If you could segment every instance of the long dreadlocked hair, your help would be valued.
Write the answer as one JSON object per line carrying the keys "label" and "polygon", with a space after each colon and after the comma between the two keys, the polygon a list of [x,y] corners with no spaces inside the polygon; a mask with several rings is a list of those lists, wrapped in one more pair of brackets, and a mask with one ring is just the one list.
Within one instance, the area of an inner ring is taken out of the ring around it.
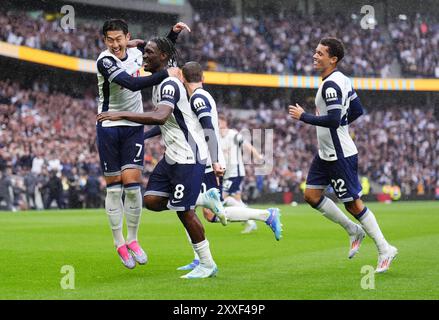
{"label": "long dreadlocked hair", "polygon": [[177,50],[173,42],[169,39],[165,37],[155,37],[149,40],[153,42],[155,42],[159,50],[163,53],[167,54],[168,58],[168,65],[169,67],[173,67],[178,66],[179,55]]}

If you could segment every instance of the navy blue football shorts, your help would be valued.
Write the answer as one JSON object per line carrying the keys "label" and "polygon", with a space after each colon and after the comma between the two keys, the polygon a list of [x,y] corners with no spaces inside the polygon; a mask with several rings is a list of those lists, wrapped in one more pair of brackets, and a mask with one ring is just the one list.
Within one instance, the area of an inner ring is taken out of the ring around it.
{"label": "navy blue football shorts", "polygon": [[104,176],[117,176],[121,174],[123,170],[132,168],[136,169],[143,170],[144,160],[144,141],[143,137],[144,133],[144,126],[126,126],[102,127],[101,123],[98,123],[97,128],[97,143],[101,166]]}
{"label": "navy blue football shorts", "polygon": [[227,179],[224,179],[223,184],[223,191],[229,195],[233,195],[241,193],[242,189],[243,176],[239,176],[237,177],[231,177]]}
{"label": "navy blue football shorts", "polygon": [[149,177],[148,183],[144,195],[154,195],[169,198],[167,207],[171,210],[180,211],[187,211],[195,208],[196,201],[200,193],[201,185],[203,179],[205,168],[205,164],[200,163],[192,164],[177,164],[179,163],[169,164],[164,156],[158,163]]}
{"label": "navy blue football shorts", "polygon": [[334,161],[328,161],[322,160],[317,154],[312,162],[306,181],[306,187],[309,189],[326,189],[330,185],[332,186],[338,199],[343,202],[349,202],[360,198],[362,194],[362,189],[361,184],[358,178],[358,156],[354,155],[346,158],[342,158]]}

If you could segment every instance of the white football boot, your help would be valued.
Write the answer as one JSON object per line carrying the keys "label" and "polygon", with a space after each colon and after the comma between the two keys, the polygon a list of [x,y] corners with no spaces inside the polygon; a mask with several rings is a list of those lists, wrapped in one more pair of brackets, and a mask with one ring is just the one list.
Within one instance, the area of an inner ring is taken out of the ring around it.
{"label": "white football boot", "polygon": [[136,262],[142,265],[146,264],[148,259],[146,254],[139,244],[137,240],[135,240],[126,245],[129,251]]}
{"label": "white football boot", "polygon": [[227,225],[227,218],[225,214],[225,210],[220,198],[219,190],[216,188],[211,188],[201,195],[203,195],[203,200],[204,206],[212,211],[219,219],[222,225]]}
{"label": "white football boot", "polygon": [[359,250],[360,246],[366,235],[365,231],[363,229],[360,225],[357,224],[357,230],[355,234],[349,236],[350,240],[350,248],[348,258],[352,259]]}
{"label": "white football boot", "polygon": [[377,273],[382,273],[387,271],[390,267],[391,262],[395,259],[398,253],[398,252],[397,248],[390,245],[389,245],[386,251],[380,254],[379,254],[377,267],[375,271]]}
{"label": "white football boot", "polygon": [[218,269],[215,263],[212,267],[207,267],[201,264],[199,264],[190,272],[182,276],[181,277],[181,278],[190,279],[195,279],[213,277],[218,273]]}

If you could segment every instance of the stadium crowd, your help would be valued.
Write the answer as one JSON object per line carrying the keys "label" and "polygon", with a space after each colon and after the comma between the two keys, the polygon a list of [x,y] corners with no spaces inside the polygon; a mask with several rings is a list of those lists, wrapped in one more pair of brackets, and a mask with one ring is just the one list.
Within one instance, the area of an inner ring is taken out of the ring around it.
{"label": "stadium crowd", "polygon": [[[95,123],[97,104],[94,97],[75,98],[58,92],[50,92],[48,88],[36,82],[32,89],[25,89],[16,82],[0,81],[0,202],[8,209],[40,208],[55,205],[59,207],[102,207],[104,183],[101,173],[95,140]],[[439,185],[439,119],[435,118],[432,108],[397,105],[397,107],[374,106],[374,110],[360,118],[352,125],[351,130],[359,150],[359,173],[382,185],[395,184],[400,186],[403,195],[434,195]],[[268,141],[273,147],[273,159],[267,158],[274,166],[270,174],[263,176],[254,176],[254,165],[249,165],[245,185],[251,199],[261,194],[290,191],[299,192],[300,184],[304,181],[310,162],[316,151],[317,142],[314,128],[289,119],[286,110],[289,101],[277,101],[261,102],[253,108],[255,112],[242,118],[232,106],[220,105],[220,112],[224,110],[230,120],[230,128],[273,129],[274,137],[273,142]],[[163,154],[164,148],[159,137],[148,140],[145,146],[145,186],[149,174]],[[144,109],[152,109],[152,105],[147,101]],[[268,154],[263,146],[262,152]]]}
{"label": "stadium crowd", "polygon": [[[186,39],[183,51],[187,59],[193,59],[206,62],[213,61],[226,70],[237,70],[241,71],[274,74],[289,74],[314,75],[311,63],[315,47],[319,40],[326,35],[324,30],[333,30],[331,35],[342,39],[350,52],[341,66],[349,74],[357,76],[386,76],[394,57],[393,49],[390,43],[386,41],[382,27],[377,27],[373,30],[363,30],[357,26],[358,22],[338,16],[330,21],[314,16],[301,16],[293,12],[284,17],[266,16],[259,19],[247,18],[240,24],[235,23],[229,18],[224,17],[202,20],[199,15],[195,15],[194,20],[193,33],[184,35]],[[351,33],[345,33],[346,28],[350,29]]]}
{"label": "stadium crowd", "polygon": [[398,53],[403,73],[408,76],[415,77],[439,77],[439,57],[437,53],[439,49],[439,23],[429,24],[421,20],[417,21],[405,20],[398,20],[389,24],[390,34]]}
{"label": "stadium crowd", "polygon": [[[206,68],[222,71],[234,71],[279,74],[313,75],[311,63],[314,49],[320,38],[327,35],[324,30],[333,30],[330,36],[337,36],[343,40],[349,53],[340,67],[350,76],[369,76],[388,77],[393,76],[390,69],[395,62],[401,66],[402,76],[419,77],[439,77],[439,62],[437,56],[439,36],[439,23],[414,20],[398,20],[386,26],[376,25],[374,29],[363,30],[360,26],[360,19],[338,15],[330,20],[321,15],[305,16],[292,12],[286,12],[280,16],[266,14],[261,18],[247,18],[239,23],[229,17],[214,17],[207,19],[202,19],[200,14],[195,14],[191,33],[183,35],[180,40],[181,53],[185,61],[193,60],[202,62]],[[56,15],[36,14],[14,11],[0,13],[0,40],[14,44],[49,50],[83,58],[95,59],[104,47],[100,31],[101,25],[95,22],[78,22],[75,30],[63,30]],[[134,35],[134,37],[149,36],[146,34]],[[22,19],[24,14],[28,14],[28,19]]]}

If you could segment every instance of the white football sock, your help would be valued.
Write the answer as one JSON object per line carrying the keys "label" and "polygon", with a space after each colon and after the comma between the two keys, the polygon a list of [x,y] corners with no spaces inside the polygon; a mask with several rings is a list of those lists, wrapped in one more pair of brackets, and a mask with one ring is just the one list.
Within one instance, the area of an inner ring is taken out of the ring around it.
{"label": "white football sock", "polygon": [[324,197],[320,204],[315,208],[324,214],[322,215],[331,221],[340,225],[347,231],[349,235],[353,235],[357,231],[357,227],[355,223],[348,218],[341,210],[330,198]]}
{"label": "white football sock", "polygon": [[122,185],[114,185],[107,188],[107,192],[105,202],[105,207],[109,220],[110,226],[112,230],[115,247],[119,247],[125,244],[125,242],[122,231],[123,223],[123,215],[122,192]]}
{"label": "white football sock", "polygon": [[359,219],[359,220],[367,234],[373,239],[378,249],[379,253],[382,253],[386,251],[389,245],[381,231],[376,219],[372,211],[365,206],[365,212]]}
{"label": "white football sock", "polygon": [[198,206],[204,206],[204,200],[203,202],[204,196],[203,198],[203,193],[200,193],[197,198],[196,203],[195,205]]}
{"label": "white football sock", "polygon": [[[185,232],[187,236],[188,240],[191,245],[193,245],[192,242],[191,238],[187,230],[185,228]],[[193,248],[194,256],[194,260],[199,260],[199,257],[196,251]]]}
{"label": "white football sock", "polygon": [[209,246],[209,243],[207,239],[195,244],[192,244],[195,252],[199,255],[200,265],[202,265],[209,268],[214,266],[213,265],[215,264],[212,257]]}
{"label": "white football sock", "polygon": [[266,221],[269,216],[269,214],[268,210],[256,209],[254,209],[246,207],[235,207],[237,206],[230,207],[226,206],[225,209],[225,214],[227,218],[228,221],[232,222],[239,221],[258,220],[262,221]]}
{"label": "white football sock", "polygon": [[224,202],[224,206],[237,207],[246,207],[246,206],[242,201],[238,200],[231,196],[229,196],[225,198]]}
{"label": "white football sock", "polygon": [[124,213],[126,218],[127,228],[127,244],[137,239],[138,230],[142,211],[142,200],[141,189],[139,185],[135,185],[130,187],[124,188],[125,192]]}

